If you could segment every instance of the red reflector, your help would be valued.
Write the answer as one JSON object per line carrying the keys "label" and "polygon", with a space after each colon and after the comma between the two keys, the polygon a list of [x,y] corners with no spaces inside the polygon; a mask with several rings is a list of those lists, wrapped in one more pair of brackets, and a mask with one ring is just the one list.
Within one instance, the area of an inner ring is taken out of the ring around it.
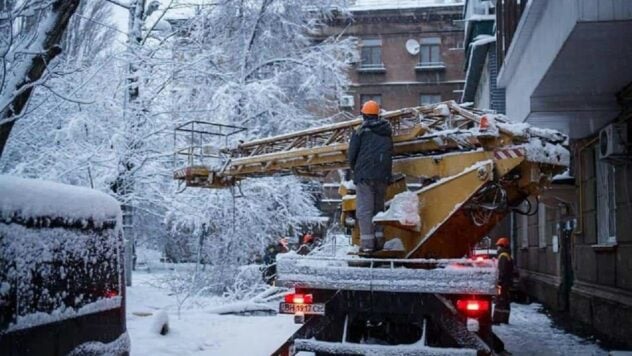
{"label": "red reflector", "polygon": [[313,295],[311,294],[287,294],[284,299],[286,303],[299,304],[312,304],[313,302]]}
{"label": "red reflector", "polygon": [[467,316],[472,317],[480,316],[489,310],[490,306],[489,301],[485,300],[457,300],[456,306],[458,310],[466,314]]}
{"label": "red reflector", "polygon": [[118,295],[117,291],[113,290],[107,290],[105,293],[105,297],[108,298],[112,298],[118,296]]}

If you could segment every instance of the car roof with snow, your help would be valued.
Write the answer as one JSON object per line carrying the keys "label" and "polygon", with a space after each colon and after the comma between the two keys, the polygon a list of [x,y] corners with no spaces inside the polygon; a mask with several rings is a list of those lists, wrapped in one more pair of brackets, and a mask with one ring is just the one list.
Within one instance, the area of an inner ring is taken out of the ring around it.
{"label": "car roof with snow", "polygon": [[81,223],[85,225],[92,224],[99,226],[106,222],[117,220],[121,214],[120,205],[114,198],[102,192],[89,188],[69,185],[36,179],[28,179],[4,175],[0,175],[0,219],[6,222],[34,223],[39,225],[38,220],[46,219],[67,224]]}

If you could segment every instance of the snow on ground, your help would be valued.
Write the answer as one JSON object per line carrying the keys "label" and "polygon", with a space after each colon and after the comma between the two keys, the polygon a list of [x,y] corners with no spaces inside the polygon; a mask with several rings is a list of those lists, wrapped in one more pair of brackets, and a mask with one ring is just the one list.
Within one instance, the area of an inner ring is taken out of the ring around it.
{"label": "snow on ground", "polygon": [[[178,319],[175,297],[168,295],[168,291],[156,286],[156,280],[161,277],[161,272],[148,273],[144,272],[134,272],[134,285],[127,288],[127,325],[131,340],[131,355],[173,355],[177,356],[192,355],[268,355],[277,349],[300,325],[294,324],[293,317],[284,315],[274,316],[241,316],[213,314],[207,311],[222,304],[219,299],[207,298],[199,298],[184,306]],[[169,333],[163,337],[155,331],[155,317],[165,318],[158,313],[165,310],[169,321]]]}
{"label": "snow on ground", "polygon": [[548,316],[542,313],[542,306],[536,303],[525,305],[513,303],[511,307],[510,324],[506,325],[494,326],[493,330],[504,343],[507,351],[514,355],[532,355],[536,353],[542,355],[607,355],[608,353],[593,342],[568,333],[556,327]]}
{"label": "snow on ground", "polygon": [[[127,325],[131,340],[132,355],[168,355],[172,356],[197,355],[220,355],[224,356],[239,355],[268,355],[279,347],[300,326],[293,323],[292,316],[283,315],[271,316],[241,316],[212,314],[209,311],[222,305],[220,299],[208,298],[198,298],[185,306],[179,319],[177,315],[174,296],[169,296],[167,291],[156,286],[156,281],[165,272],[134,272],[134,286],[127,288]],[[602,349],[592,341],[583,339],[568,333],[553,325],[551,319],[541,312],[542,306],[538,304],[522,305],[513,303],[510,325],[494,326],[494,330],[505,343],[507,351],[514,355],[607,355],[607,351]],[[156,320],[165,318],[161,311],[167,314],[169,322],[169,333],[162,337],[156,330]]]}

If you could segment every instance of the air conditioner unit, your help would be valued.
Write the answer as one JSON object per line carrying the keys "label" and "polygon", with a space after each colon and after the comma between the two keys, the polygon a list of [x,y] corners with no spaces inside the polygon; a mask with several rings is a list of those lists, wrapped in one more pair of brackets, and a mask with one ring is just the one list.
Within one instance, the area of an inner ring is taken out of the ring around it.
{"label": "air conditioner unit", "polygon": [[607,126],[600,131],[599,140],[600,153],[599,158],[605,160],[612,160],[629,158],[628,153],[628,131],[626,123],[618,123],[616,124],[611,124]]}
{"label": "air conditioner unit", "polygon": [[339,104],[340,102],[340,107],[347,108],[353,108],[354,106],[354,97],[351,95],[343,95],[340,99]]}

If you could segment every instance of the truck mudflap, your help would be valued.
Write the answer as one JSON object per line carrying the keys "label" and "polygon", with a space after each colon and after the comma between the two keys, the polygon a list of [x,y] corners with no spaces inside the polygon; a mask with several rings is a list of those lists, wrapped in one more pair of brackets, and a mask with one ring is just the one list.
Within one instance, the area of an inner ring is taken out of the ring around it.
{"label": "truck mudflap", "polygon": [[277,285],[292,288],[339,290],[372,291],[418,293],[459,294],[495,295],[497,272],[495,262],[491,260],[478,261],[467,259],[378,259],[351,257],[302,256],[292,253],[277,256]]}

